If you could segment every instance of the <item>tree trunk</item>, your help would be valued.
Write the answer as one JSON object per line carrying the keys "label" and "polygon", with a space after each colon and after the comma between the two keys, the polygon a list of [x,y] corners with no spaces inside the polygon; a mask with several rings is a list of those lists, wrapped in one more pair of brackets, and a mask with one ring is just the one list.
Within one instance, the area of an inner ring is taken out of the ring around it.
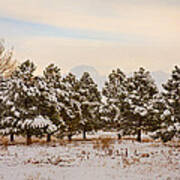
{"label": "tree trunk", "polygon": [[31,136],[28,132],[27,135],[26,144],[28,145],[32,144]]}
{"label": "tree trunk", "polygon": [[121,138],[121,134],[118,133],[117,136],[118,136],[118,140],[122,139]]}
{"label": "tree trunk", "polygon": [[14,142],[14,134],[12,134],[14,133],[10,134],[10,142]]}
{"label": "tree trunk", "polygon": [[45,141],[50,142],[51,142],[51,135],[49,134],[47,134],[47,140]]}
{"label": "tree trunk", "polygon": [[83,133],[83,138],[85,141],[86,137],[86,130],[84,128]]}
{"label": "tree trunk", "polygon": [[137,141],[140,142],[141,142],[141,129],[139,129],[138,132]]}
{"label": "tree trunk", "polygon": [[72,139],[72,134],[69,134],[68,136],[68,140],[71,141]]}

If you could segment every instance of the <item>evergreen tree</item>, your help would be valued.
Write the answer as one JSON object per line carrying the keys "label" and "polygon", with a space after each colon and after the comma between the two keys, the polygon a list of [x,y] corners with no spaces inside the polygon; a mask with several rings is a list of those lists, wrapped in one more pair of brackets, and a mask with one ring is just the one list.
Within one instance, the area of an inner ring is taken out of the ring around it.
{"label": "evergreen tree", "polygon": [[86,72],[85,71],[80,80],[79,87],[81,109],[80,128],[83,133],[83,138],[86,139],[86,132],[88,131],[97,130],[99,127],[100,115],[99,110],[101,103],[101,95],[99,91],[98,92],[97,84],[95,84],[89,73]]}
{"label": "evergreen tree", "polygon": [[121,138],[120,127],[120,120],[122,117],[120,114],[120,110],[118,106],[114,104],[113,103],[109,104],[106,102],[104,103],[100,106],[100,117],[101,121],[100,122],[101,130],[108,131],[114,131],[119,133],[117,135],[119,140]]}
{"label": "evergreen tree", "polygon": [[144,132],[148,132],[153,130],[153,126],[155,123],[154,119],[151,118],[152,109],[154,97],[158,94],[158,91],[153,79],[152,78],[149,72],[144,69],[145,68],[140,68],[139,71],[135,72],[132,77],[128,77],[127,91],[128,89],[128,95],[125,99],[126,103],[126,108],[125,117],[121,122],[121,126],[123,129],[124,134],[128,134],[137,135],[137,139],[140,143],[141,141],[141,135],[142,131]]}
{"label": "evergreen tree", "polygon": [[149,119],[151,119],[154,121],[151,121],[151,126],[149,127],[149,131],[153,132],[159,130],[161,127],[161,125],[163,121],[164,115],[163,115],[167,108],[167,106],[164,98],[162,94],[163,93],[158,93],[153,96],[153,100],[151,101],[150,101],[148,109],[149,117]]}
{"label": "evergreen tree", "polygon": [[[49,95],[50,93],[51,109],[50,107],[47,111],[52,122],[56,125],[58,131],[59,129],[61,135],[62,134],[63,134],[65,130],[65,124],[63,115],[63,110],[64,110],[66,106],[66,102],[68,102],[68,100],[67,96],[68,96],[65,85],[62,81],[61,73],[59,68],[53,64],[51,64],[47,67],[46,67],[43,74],[44,74],[44,78],[47,85],[48,91]],[[53,133],[48,134],[49,139],[51,137],[49,136]]]}
{"label": "evergreen tree", "polygon": [[[4,114],[6,110],[5,105],[4,107],[5,95],[8,89],[8,81],[6,77],[6,80],[3,76],[1,77],[0,78],[0,134],[5,135],[5,132],[8,130],[4,131],[3,118]],[[8,132],[9,134],[9,131]]]}
{"label": "evergreen tree", "polygon": [[81,113],[80,95],[79,92],[79,82],[76,78],[72,73],[70,73],[64,78],[63,79],[63,83],[65,84],[66,90],[66,107],[65,105],[61,112],[61,113],[64,119],[65,125],[65,133],[68,135],[68,139],[71,140],[71,137],[79,131],[79,124]]}
{"label": "evergreen tree", "polygon": [[18,67],[16,71],[14,71],[12,75],[9,79],[9,84],[8,91],[4,94],[4,98],[3,102],[6,109],[3,115],[3,119],[1,121],[3,125],[5,133],[5,134],[14,133],[18,134],[27,135],[27,144],[31,143],[31,136],[34,135],[38,136],[43,134],[46,128],[47,129],[48,128],[50,123],[47,118],[42,117],[38,110],[39,97],[41,93],[40,92],[36,85],[36,83],[35,78],[33,74],[35,70],[36,69],[34,64],[28,60],[23,63]]}
{"label": "evergreen tree", "polygon": [[106,84],[105,85],[102,91],[103,95],[106,97],[106,101],[101,110],[101,116],[104,122],[105,128],[106,126],[109,130],[110,128],[117,131],[118,131],[118,138],[120,138],[121,124],[121,122],[124,117],[124,111],[126,104],[124,100],[127,95],[127,91],[126,88],[127,84],[127,80],[125,74],[119,69],[115,70],[113,70],[108,77],[108,81],[104,83]]}
{"label": "evergreen tree", "polygon": [[55,94],[49,89],[44,77],[38,77],[38,76],[34,78],[35,84],[39,92],[38,96],[36,98],[37,116],[41,116],[39,117],[46,120],[47,127],[44,132],[46,135],[47,133],[47,142],[51,141],[51,135],[55,133],[58,129],[61,123],[62,123],[57,106],[57,100]]}
{"label": "evergreen tree", "polygon": [[3,135],[11,135],[11,141],[15,140],[14,139],[14,134],[18,134],[19,130],[17,129],[16,125],[19,119],[19,114],[20,116],[18,109],[14,106],[14,102],[16,102],[17,106],[19,105],[19,101],[17,100],[17,96],[18,92],[16,92],[16,83],[13,78],[12,80],[9,76],[9,78],[2,78],[0,81],[1,86],[0,87],[0,101],[1,105],[0,109],[1,113],[0,126],[0,133]]}
{"label": "evergreen tree", "polygon": [[[31,143],[31,136],[33,135],[37,135],[39,132],[36,127],[35,119],[36,117],[36,109],[37,111],[36,102],[36,98],[38,94],[38,89],[35,87],[34,82],[34,76],[33,74],[36,69],[35,65],[31,62],[28,60],[24,62],[23,62],[13,74],[11,79],[13,87],[13,88],[16,93],[9,97],[12,101],[12,106],[17,110],[14,112],[18,112],[19,117],[18,118],[16,122],[16,127],[20,130],[21,134],[26,135],[27,135],[27,144]],[[14,91],[10,90],[10,93]],[[14,96],[16,96],[15,98],[14,100]]]}
{"label": "evergreen tree", "polygon": [[163,96],[165,101],[166,107],[161,117],[162,119],[161,127],[160,128],[157,132],[157,137],[161,137],[161,139],[165,142],[170,140],[174,137],[176,137],[180,138],[180,68],[177,66],[176,65],[174,69],[172,72],[171,78],[168,80],[166,84],[163,84],[164,91],[163,92]]}

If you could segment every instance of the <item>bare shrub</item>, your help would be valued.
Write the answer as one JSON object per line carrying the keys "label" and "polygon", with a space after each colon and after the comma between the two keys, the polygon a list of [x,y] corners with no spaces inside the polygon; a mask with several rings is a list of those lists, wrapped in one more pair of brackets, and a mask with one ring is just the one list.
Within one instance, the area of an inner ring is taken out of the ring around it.
{"label": "bare shrub", "polygon": [[16,64],[17,64],[15,60],[12,59],[13,53],[13,51],[12,50],[8,51],[5,51],[4,43],[1,39],[0,41],[0,76],[10,76],[13,71],[15,70]]}

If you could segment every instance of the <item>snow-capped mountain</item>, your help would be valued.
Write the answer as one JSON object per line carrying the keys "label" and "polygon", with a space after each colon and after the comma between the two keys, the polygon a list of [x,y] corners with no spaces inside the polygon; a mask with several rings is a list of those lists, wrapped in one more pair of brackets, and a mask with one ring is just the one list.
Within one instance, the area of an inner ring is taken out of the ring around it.
{"label": "snow-capped mountain", "polygon": [[[100,75],[98,71],[92,66],[85,65],[81,65],[79,66],[74,67],[69,71],[71,72],[77,76],[79,79],[82,76],[83,72],[89,72],[96,83],[97,83],[99,88],[101,89],[103,86],[106,79],[106,76],[104,76]],[[155,81],[159,89],[162,90],[162,84],[166,82],[170,76],[168,73],[161,71],[154,71],[152,72],[151,73],[151,74]]]}
{"label": "snow-capped mountain", "polygon": [[93,79],[98,85],[99,88],[101,89],[103,86],[106,79],[106,76],[103,76],[99,74],[99,73],[94,67],[85,65],[79,65],[81,66],[77,66],[71,69],[70,72],[71,72],[77,76],[79,78],[81,77],[84,72],[89,72]]}

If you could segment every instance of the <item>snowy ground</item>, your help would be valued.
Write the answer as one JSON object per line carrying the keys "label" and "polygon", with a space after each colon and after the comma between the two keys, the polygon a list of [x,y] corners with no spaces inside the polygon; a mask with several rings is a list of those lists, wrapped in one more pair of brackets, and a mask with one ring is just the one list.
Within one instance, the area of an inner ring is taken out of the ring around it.
{"label": "snowy ground", "polygon": [[126,179],[135,180],[147,180],[149,179],[156,180],[160,179],[165,180],[180,180],[180,147],[172,147],[166,146],[159,142],[141,143],[126,140],[120,141],[108,139],[103,140],[85,141],[75,141],[68,143],[63,141],[49,144],[34,144],[29,146],[23,145],[12,145],[5,148],[4,146],[0,146],[0,179],[7,180],[20,180],[24,179],[31,180],[81,180],[128,180]]}

